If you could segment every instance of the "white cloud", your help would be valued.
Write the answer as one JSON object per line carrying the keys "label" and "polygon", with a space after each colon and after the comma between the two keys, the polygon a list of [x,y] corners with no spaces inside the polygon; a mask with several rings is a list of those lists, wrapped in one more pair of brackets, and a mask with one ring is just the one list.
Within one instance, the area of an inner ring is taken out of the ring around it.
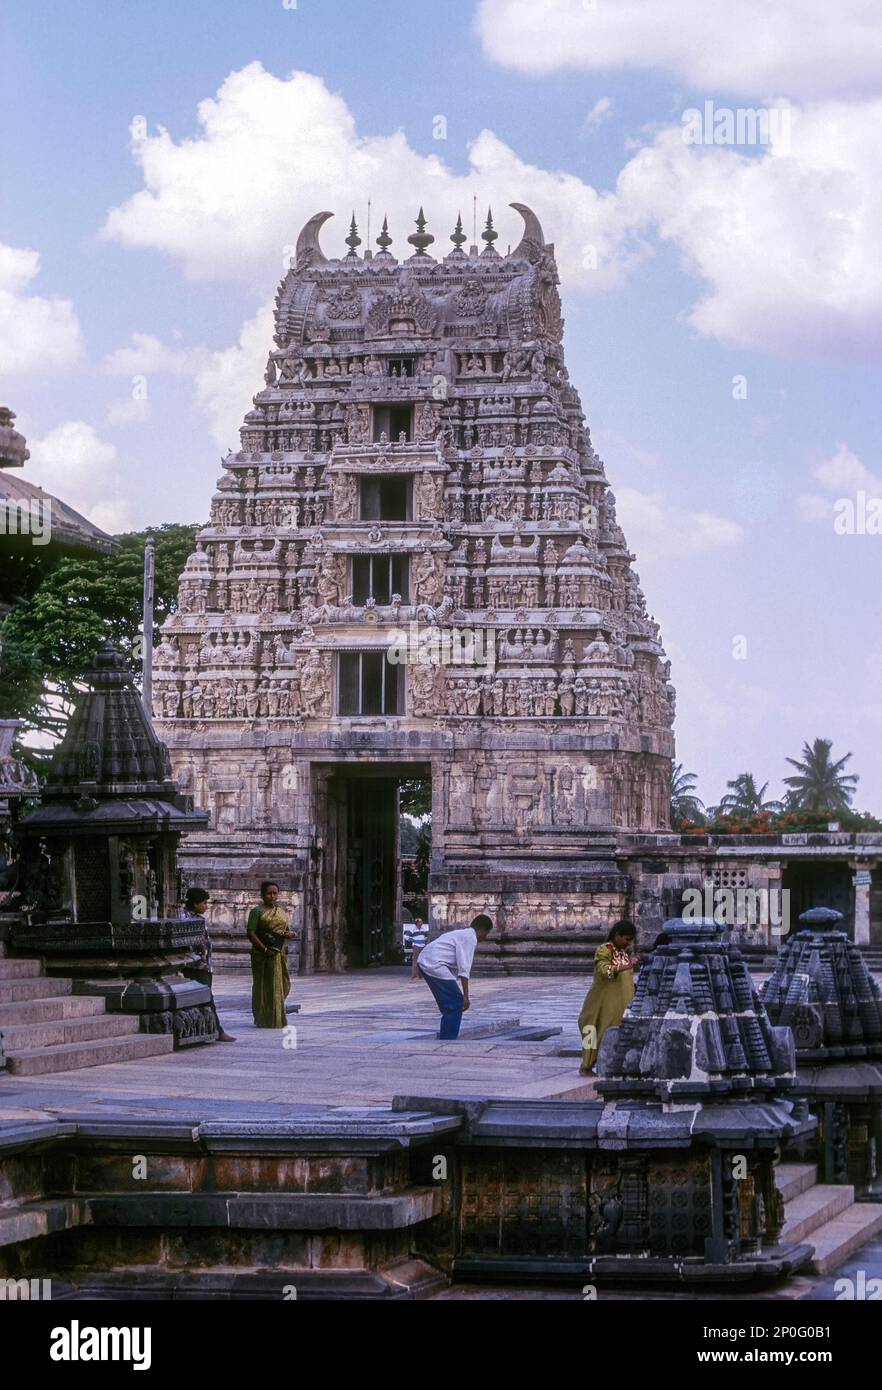
{"label": "white cloud", "polygon": [[121,493],[119,460],[116,448],[112,443],[101,438],[92,425],[80,420],[64,422],[40,438],[28,439],[31,456],[28,469],[29,478],[48,492],[60,498],[105,531],[112,532],[121,531],[132,525],[129,507]]}
{"label": "white cloud", "polygon": [[687,563],[692,556],[698,556],[739,545],[746,535],[741,525],[728,518],[708,512],[686,510],[666,501],[661,493],[645,493],[633,488],[616,488],[617,515],[628,539],[642,560],[651,562],[660,558],[677,558]]}
{"label": "white cloud", "polygon": [[797,513],[801,520],[811,524],[822,523],[831,524],[833,517],[833,510],[832,499],[822,497],[816,494],[800,494],[796,500]]}
{"label": "white cloud", "polygon": [[[198,105],[199,136],[178,142],[165,130],[132,144],[146,187],[109,213],[102,234],[131,247],[151,247],[178,257],[192,279],[229,279],[262,294],[285,272],[301,225],[318,209],[336,210],[339,219],[322,233],[328,255],[340,255],[352,207],[365,239],[367,197],[374,196],[372,238],[378,234],[383,213],[388,212],[394,254],[402,259],[412,253],[407,243],[420,202],[425,203],[438,254],[445,254],[458,210],[468,223],[473,194],[477,195],[482,219],[488,203],[493,206],[501,249],[520,240],[522,222],[506,205],[513,200],[527,202],[553,228],[565,277],[587,291],[607,289],[650,252],[622,223],[616,200],[567,173],[540,169],[524,162],[489,130],[481,133],[470,146],[470,172],[456,175],[435,155],[423,156],[412,149],[400,131],[388,136],[361,136],[342,98],[329,92],[321,78],[299,71],[278,79],[256,62],[226,77],[215,97]],[[595,248],[600,268],[588,271],[583,264],[588,247]]]}
{"label": "white cloud", "polygon": [[207,418],[213,437],[222,449],[239,447],[239,429],[244,413],[251,408],[251,399],[261,385],[273,331],[272,305],[265,305],[244,324],[237,345],[210,354],[196,376],[196,392],[197,404]]}
{"label": "white cloud", "polygon": [[660,68],[699,91],[741,93],[761,98],[781,91],[796,99],[866,95],[880,91],[879,49],[882,42],[882,12],[876,0],[839,0],[835,6],[824,0],[743,0],[734,5],[713,4],[703,0],[544,0],[480,0],[476,23],[487,56],[499,63],[530,74],[545,74],[568,68],[600,73],[624,69]]}
{"label": "white cloud", "polygon": [[131,344],[106,355],[101,369],[107,375],[132,378],[137,396],[109,402],[106,421],[112,425],[143,423],[151,417],[151,404],[147,395],[150,376],[165,374],[192,377],[195,387],[196,405],[206,418],[213,437],[222,448],[238,448],[238,431],[253,396],[260,385],[273,335],[273,307],[271,303],[260,308],[243,326],[236,345],[215,351],[203,345],[187,348],[170,347],[155,336],[133,331]]}
{"label": "white cloud", "polygon": [[827,497],[817,494],[802,494],[796,498],[797,512],[801,520],[810,523],[825,523],[832,526],[835,514],[834,501],[839,498],[855,499],[857,492],[862,491],[869,497],[882,498],[882,477],[876,475],[858,458],[845,442],[841,442],[833,455],[816,466],[813,471],[813,477],[827,492]]}
{"label": "white cloud", "polygon": [[0,243],[0,374],[21,375],[39,370],[41,374],[63,370],[76,363],[82,352],[81,330],[72,304],[69,300],[44,298],[28,293],[30,284],[39,272],[40,258],[36,250],[17,248]]}
{"label": "white cloud", "polygon": [[111,426],[122,426],[147,423],[152,417],[152,406],[149,399],[141,397],[132,397],[113,400],[108,403],[106,414],[106,423]]}
{"label": "white cloud", "polygon": [[595,129],[601,126],[613,118],[613,103],[611,98],[603,96],[597,99],[593,106],[586,116],[582,129],[582,135],[588,134]]}
{"label": "white cloud", "polygon": [[725,148],[694,147],[683,142],[681,129],[666,130],[627,164],[616,186],[624,223],[635,231],[651,228],[680,249],[685,270],[706,282],[708,292],[688,311],[688,321],[701,336],[714,338],[727,346],[791,356],[859,359],[882,350],[882,266],[878,253],[878,227],[882,221],[882,144],[877,137],[882,120],[882,101],[854,106],[830,103],[793,113],[791,154],[770,148],[758,158]]}
{"label": "white cloud", "polygon": [[131,345],[116,350],[106,356],[102,364],[102,371],[108,375],[129,376],[168,373],[179,375],[193,374],[204,356],[204,349],[187,350],[170,348],[153,335],[133,331]]}
{"label": "white cloud", "polygon": [[[226,78],[215,97],[199,104],[199,135],[177,142],[164,130],[133,145],[146,187],[108,215],[103,233],[130,246],[153,247],[180,258],[188,276],[234,281],[261,298],[283,273],[301,225],[317,209],[336,209],[339,220],[323,231],[327,254],[340,254],[349,211],[354,205],[364,238],[367,196],[374,195],[374,237],[387,210],[395,253],[404,258],[417,205],[425,203],[439,256],[448,250],[447,235],[459,209],[467,215],[473,192],[496,213],[500,249],[520,238],[520,220],[506,205],[514,199],[532,205],[553,240],[566,292],[601,293],[616,287],[652,255],[658,239],[679,248],[684,269],[707,287],[683,316],[697,333],[733,347],[795,357],[860,358],[882,350],[882,264],[877,249],[877,228],[882,222],[882,103],[824,104],[793,112],[791,147],[754,151],[686,145],[681,125],[661,132],[624,165],[614,191],[600,191],[573,174],[529,165],[490,131],[484,130],[469,147],[470,171],[456,175],[437,157],[412,151],[401,132],[388,136],[362,136],[342,98],[329,92],[320,78],[297,72],[282,80],[253,63]],[[110,359],[116,369],[151,360],[159,346],[145,334]],[[191,370],[187,353],[163,348],[172,370]]]}
{"label": "white cloud", "polygon": [[873,474],[852,451],[846,443],[842,442],[832,457],[822,462],[814,471],[814,476],[830,491],[839,493],[861,489],[882,493],[882,479]]}

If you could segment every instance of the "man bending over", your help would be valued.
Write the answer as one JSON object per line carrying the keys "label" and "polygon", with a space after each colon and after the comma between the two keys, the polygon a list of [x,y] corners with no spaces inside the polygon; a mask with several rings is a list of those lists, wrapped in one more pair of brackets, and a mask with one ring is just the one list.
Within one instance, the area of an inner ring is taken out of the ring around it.
{"label": "man bending over", "polygon": [[481,914],[474,918],[468,928],[447,931],[426,945],[420,953],[417,966],[419,973],[429,986],[441,1013],[439,1038],[443,1040],[455,1040],[459,1034],[463,1012],[469,1008],[469,979],[477,943],[486,940],[493,928],[493,923],[488,916]]}

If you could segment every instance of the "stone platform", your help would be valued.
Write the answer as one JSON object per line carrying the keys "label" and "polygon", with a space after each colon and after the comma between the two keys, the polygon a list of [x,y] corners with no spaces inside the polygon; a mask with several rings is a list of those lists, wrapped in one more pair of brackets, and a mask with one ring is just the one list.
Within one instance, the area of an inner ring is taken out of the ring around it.
{"label": "stone platform", "polygon": [[[238,1042],[151,1059],[147,1064],[120,1063],[90,1067],[87,1071],[21,1078],[0,1073],[0,1120],[17,1110],[97,1109],[103,1112],[117,1105],[130,1114],[185,1101],[218,1103],[240,1116],[242,1107],[287,1104],[388,1105],[396,1094],[418,1093],[445,1096],[493,1095],[502,1098],[590,1098],[594,1089],[578,1074],[579,1036],[576,1022],[587,984],[574,976],[475,980],[460,1041],[441,1043],[436,1036],[439,1013],[423,982],[410,982],[409,968],[391,967],[339,976],[295,977],[288,1004],[300,1003],[301,1011],[290,1016],[295,1036],[254,1028],[250,1011],[250,977],[236,970],[215,977],[215,995],[221,1020]],[[524,1038],[522,1034],[562,1030],[544,1039]]]}

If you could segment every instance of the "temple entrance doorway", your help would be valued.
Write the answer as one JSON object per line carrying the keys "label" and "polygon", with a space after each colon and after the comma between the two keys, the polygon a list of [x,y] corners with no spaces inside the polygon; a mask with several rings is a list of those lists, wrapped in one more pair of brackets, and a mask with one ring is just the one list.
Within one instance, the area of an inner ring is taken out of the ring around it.
{"label": "temple entrance doorway", "polygon": [[428,809],[431,805],[430,772],[427,764],[381,764],[373,763],[313,766],[316,819],[316,849],[306,905],[309,931],[304,963],[308,971],[342,971],[402,963],[402,928],[404,900],[417,911],[426,904],[419,891],[428,868]]}
{"label": "temple entrance doorway", "polygon": [[823,907],[835,909],[843,914],[842,928],[854,939],[854,913],[852,891],[852,872],[847,863],[804,860],[797,860],[783,865],[782,888],[790,893],[789,905],[790,933],[800,930],[799,915],[813,907]]}

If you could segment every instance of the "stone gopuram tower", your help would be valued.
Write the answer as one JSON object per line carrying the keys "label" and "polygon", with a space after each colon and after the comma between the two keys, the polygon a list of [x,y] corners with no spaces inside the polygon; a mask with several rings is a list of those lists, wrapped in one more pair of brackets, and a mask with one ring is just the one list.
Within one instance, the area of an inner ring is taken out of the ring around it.
{"label": "stone gopuram tower", "polygon": [[182,860],[190,877],[212,888],[218,950],[244,943],[244,913],[264,876],[278,879],[298,933],[302,969],[333,970],[392,959],[400,912],[397,789],[402,778],[432,778],[431,916],[436,923],[463,925],[476,910],[489,910],[498,924],[485,964],[500,970],[584,967],[586,949],[633,901],[624,844],[630,836],[667,829],[674,694],[657,626],[648,614],[608,484],[566,369],[555,253],[530,209],[512,203],[524,220],[523,238],[503,257],[489,214],[481,248],[467,250],[459,218],[446,256],[432,257],[422,209],[405,259],[395,259],[385,221],[377,253],[363,252],[354,219],[342,259],[326,259],[317,237],[330,212],[308,221],[276,298],[275,332],[261,388],[241,429],[241,450],[226,457],[210,518],[182,575],[178,611],[166,623],[156,657],[154,711],[178,781],[212,812],[212,830],[190,838]]}

